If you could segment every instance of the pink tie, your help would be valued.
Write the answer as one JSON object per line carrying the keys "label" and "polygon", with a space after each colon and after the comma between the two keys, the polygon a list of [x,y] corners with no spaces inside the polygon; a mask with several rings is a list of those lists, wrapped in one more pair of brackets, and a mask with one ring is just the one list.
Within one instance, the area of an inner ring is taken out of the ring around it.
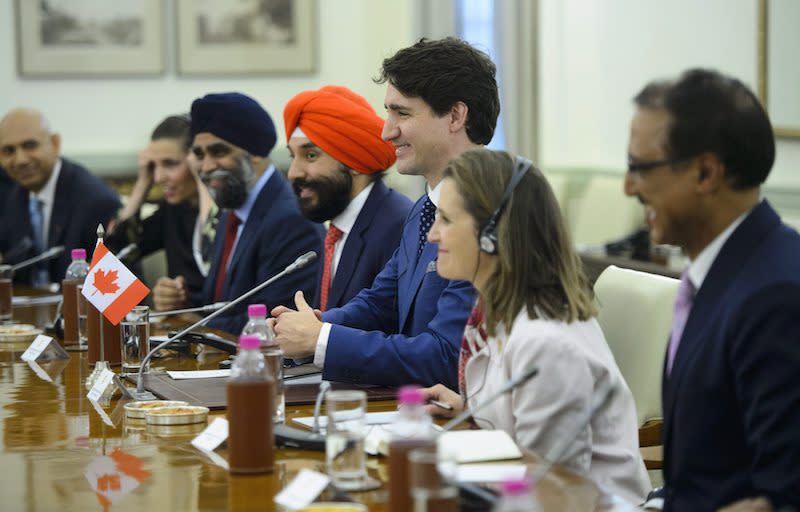
{"label": "pink tie", "polygon": [[688,275],[688,271],[683,271],[681,278],[674,307],[674,314],[670,340],[668,354],[667,374],[670,374],[688,317],[692,307],[694,296],[696,291]]}

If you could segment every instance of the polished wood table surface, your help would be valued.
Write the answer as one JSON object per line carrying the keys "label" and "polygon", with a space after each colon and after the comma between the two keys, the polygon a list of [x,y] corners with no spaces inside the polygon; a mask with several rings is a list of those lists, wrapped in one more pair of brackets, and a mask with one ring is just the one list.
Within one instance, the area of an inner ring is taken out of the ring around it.
{"label": "polished wood table surface", "polygon": [[[272,497],[304,467],[324,472],[324,453],[283,449],[276,450],[276,468],[272,474],[256,476],[233,476],[191,445],[190,441],[204,426],[159,430],[125,419],[122,400],[113,400],[103,408],[115,426],[107,425],[86,397],[85,379],[90,372],[85,352],[71,352],[69,361],[39,364],[52,382],[48,382],[19,357],[29,343],[0,343],[0,435],[0,466],[4,474],[0,482],[0,511],[107,510],[147,512],[173,511],[252,510],[267,511],[278,510]],[[540,499],[546,510],[571,511],[595,510],[599,492],[591,482],[557,468],[539,486]],[[371,476],[384,484],[379,490],[363,493],[351,493],[351,497],[375,511],[386,510],[388,467],[386,458],[369,457],[367,464]],[[199,359],[171,357],[154,360],[153,366],[175,369],[214,369],[222,354],[211,353]],[[311,406],[287,407],[287,419],[314,414]],[[395,401],[369,402],[369,411],[387,411],[395,408]],[[40,314],[17,307],[14,319],[33,321]],[[227,459],[225,448],[215,452]],[[213,412],[209,419],[225,413]],[[536,466],[535,458],[529,458],[531,465]]]}

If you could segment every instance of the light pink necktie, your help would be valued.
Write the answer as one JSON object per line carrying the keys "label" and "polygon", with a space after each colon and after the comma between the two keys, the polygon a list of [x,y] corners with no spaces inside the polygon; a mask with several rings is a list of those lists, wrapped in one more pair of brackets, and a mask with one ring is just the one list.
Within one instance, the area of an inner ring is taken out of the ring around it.
{"label": "light pink necktie", "polygon": [[688,271],[683,271],[681,278],[674,307],[674,314],[668,353],[667,375],[670,374],[688,317],[692,307],[694,296],[696,291],[688,275]]}

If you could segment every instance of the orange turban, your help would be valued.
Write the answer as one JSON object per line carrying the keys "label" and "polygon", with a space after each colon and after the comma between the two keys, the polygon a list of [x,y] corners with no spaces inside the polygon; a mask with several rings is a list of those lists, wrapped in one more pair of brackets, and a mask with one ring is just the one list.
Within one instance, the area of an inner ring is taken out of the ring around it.
{"label": "orange turban", "polygon": [[289,101],[284,110],[284,119],[287,138],[291,138],[292,134],[297,126],[316,145],[335,159],[350,168],[364,174],[370,174],[386,170],[395,162],[396,158],[394,145],[380,138],[384,122],[366,100],[361,96],[342,86],[327,86],[318,90],[304,91],[295,96]]}

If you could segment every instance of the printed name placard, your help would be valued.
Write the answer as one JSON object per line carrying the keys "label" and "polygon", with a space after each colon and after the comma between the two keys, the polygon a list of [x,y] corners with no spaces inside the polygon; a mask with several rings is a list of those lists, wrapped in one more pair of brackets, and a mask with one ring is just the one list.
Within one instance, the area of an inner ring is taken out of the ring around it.
{"label": "printed name placard", "polygon": [[70,355],[57,343],[53,343],[53,338],[45,335],[40,334],[34,339],[30,345],[21,356],[22,361],[34,361],[38,359],[68,359]]}
{"label": "printed name placard", "polygon": [[217,418],[209,425],[197,436],[190,443],[197,448],[204,451],[213,451],[223,442],[228,438],[228,429],[229,425],[227,419],[223,418]]}
{"label": "printed name placard", "polygon": [[112,392],[115,385],[113,381],[115,374],[107,368],[104,368],[87,395],[88,400],[97,401],[106,393],[107,388],[112,387]]}
{"label": "printed name placard", "polygon": [[325,489],[330,481],[328,476],[318,472],[307,469],[302,469],[293,481],[288,484],[282,491],[275,496],[274,502],[291,510],[302,508],[307,506],[318,497],[321,492]]}

